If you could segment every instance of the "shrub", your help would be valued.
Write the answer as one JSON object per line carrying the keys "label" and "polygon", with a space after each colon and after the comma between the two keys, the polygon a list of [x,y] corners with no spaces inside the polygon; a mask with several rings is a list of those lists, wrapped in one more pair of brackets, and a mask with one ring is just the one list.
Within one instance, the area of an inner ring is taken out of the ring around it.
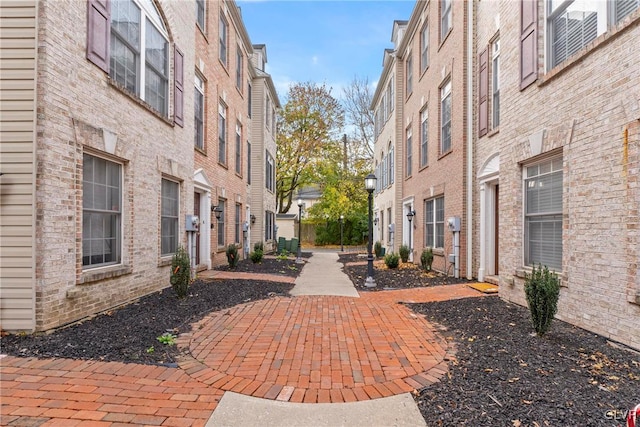
{"label": "shrub", "polygon": [[399,266],[400,256],[394,252],[392,252],[384,256],[384,261],[386,265],[389,269],[394,269],[398,267]]}
{"label": "shrub", "polygon": [[180,245],[172,258],[171,268],[170,283],[178,298],[183,298],[187,296],[190,279],[190,260],[187,251]]}
{"label": "shrub", "polygon": [[426,271],[431,271],[432,267],[433,257],[434,259],[432,248],[428,248],[423,250],[423,251],[421,255],[421,262],[422,268]]}
{"label": "shrub", "polygon": [[280,261],[287,260],[290,252],[285,249],[281,249],[283,250],[276,256],[276,260]]}
{"label": "shrub", "polygon": [[237,265],[239,261],[238,252],[238,247],[234,244],[229,244],[226,250],[226,254],[229,267],[234,269]]}
{"label": "shrub", "polygon": [[560,285],[558,277],[555,272],[551,273],[545,265],[544,269],[540,264],[536,270],[535,264],[531,275],[525,275],[525,292],[527,301],[531,315],[532,324],[538,336],[544,335],[548,330],[557,311],[557,304],[559,296]]}
{"label": "shrub", "polygon": [[260,241],[261,242],[256,242],[254,245],[254,252],[260,251],[264,253],[264,242]]}
{"label": "shrub", "polygon": [[399,254],[401,259],[403,263],[407,263],[408,262],[410,250],[408,246],[403,244],[403,245],[400,246],[399,250]]}
{"label": "shrub", "polygon": [[377,258],[381,257],[382,253],[382,245],[380,241],[376,241],[374,245],[374,249],[375,257]]}
{"label": "shrub", "polygon": [[250,253],[250,258],[254,264],[259,263],[262,261],[263,257],[263,251],[259,249],[257,249]]}

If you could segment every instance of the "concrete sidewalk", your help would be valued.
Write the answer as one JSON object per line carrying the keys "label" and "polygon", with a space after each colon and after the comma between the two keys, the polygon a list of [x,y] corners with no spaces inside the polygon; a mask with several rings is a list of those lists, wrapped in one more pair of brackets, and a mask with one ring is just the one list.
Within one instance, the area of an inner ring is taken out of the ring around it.
{"label": "concrete sidewalk", "polygon": [[359,297],[359,294],[346,274],[341,270],[342,266],[336,252],[313,252],[313,256],[309,258],[301,273],[295,281],[295,286],[290,292],[292,296],[313,295],[326,295],[352,297]]}

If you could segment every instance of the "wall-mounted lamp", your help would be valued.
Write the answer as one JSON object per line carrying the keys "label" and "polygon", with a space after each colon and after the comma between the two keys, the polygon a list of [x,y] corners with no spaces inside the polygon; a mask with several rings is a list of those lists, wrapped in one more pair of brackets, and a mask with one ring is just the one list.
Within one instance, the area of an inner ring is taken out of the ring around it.
{"label": "wall-mounted lamp", "polygon": [[256,220],[256,216],[253,214],[250,215],[250,220],[252,225],[255,224]]}
{"label": "wall-mounted lamp", "polygon": [[216,219],[220,219],[222,215],[223,211],[223,210],[219,205],[217,206],[211,205],[211,212],[215,214]]}
{"label": "wall-mounted lamp", "polygon": [[376,225],[378,224],[378,214],[376,211],[375,217],[373,221],[373,224]]}

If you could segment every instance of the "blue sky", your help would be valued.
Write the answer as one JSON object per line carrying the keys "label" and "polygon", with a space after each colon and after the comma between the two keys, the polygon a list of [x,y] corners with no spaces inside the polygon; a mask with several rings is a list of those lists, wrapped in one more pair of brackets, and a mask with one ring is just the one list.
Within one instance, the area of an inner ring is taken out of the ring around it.
{"label": "blue sky", "polygon": [[290,0],[236,0],[242,11],[243,20],[253,44],[265,44],[267,48],[267,71],[271,74],[280,98],[283,103],[290,83],[311,81],[320,84],[324,83],[333,88],[332,95],[337,98],[342,98],[342,88],[350,83],[355,76],[368,78],[370,84],[375,85],[381,73],[384,48],[393,48],[391,37],[394,20],[408,20],[415,4],[414,0],[354,0],[338,1],[318,0],[312,1]]}

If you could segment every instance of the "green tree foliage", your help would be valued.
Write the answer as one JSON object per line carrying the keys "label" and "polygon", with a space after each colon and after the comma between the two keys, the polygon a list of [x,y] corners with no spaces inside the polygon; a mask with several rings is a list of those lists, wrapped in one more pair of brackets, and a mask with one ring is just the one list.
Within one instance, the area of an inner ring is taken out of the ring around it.
{"label": "green tree foliage", "polygon": [[190,268],[190,261],[189,256],[184,247],[179,246],[177,250],[172,257],[170,280],[173,289],[179,299],[186,297],[190,281],[190,277],[191,273]]}
{"label": "green tree foliage", "polygon": [[307,82],[292,85],[289,89],[287,100],[278,117],[277,150],[276,160],[277,164],[276,193],[278,212],[283,213],[288,211],[293,203],[294,195],[299,188],[318,181],[318,164],[327,158],[336,158],[339,136],[344,123],[344,114],[342,106],[331,94],[331,89],[324,85]]}

